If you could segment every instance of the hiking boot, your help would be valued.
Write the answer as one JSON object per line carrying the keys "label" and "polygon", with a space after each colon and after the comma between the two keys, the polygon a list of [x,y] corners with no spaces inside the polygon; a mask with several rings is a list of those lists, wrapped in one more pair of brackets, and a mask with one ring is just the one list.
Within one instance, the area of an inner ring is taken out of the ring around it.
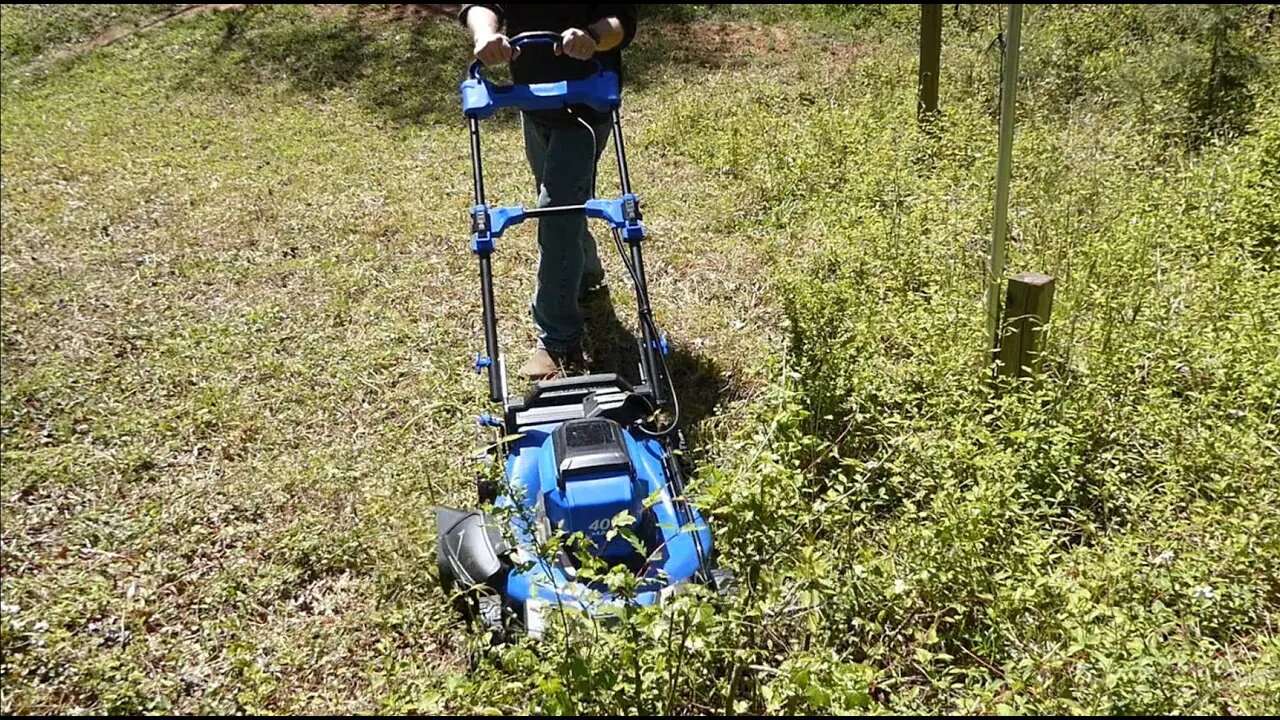
{"label": "hiking boot", "polygon": [[569,375],[585,366],[585,360],[581,350],[577,349],[566,352],[554,352],[538,346],[520,369],[519,374],[526,378],[534,380],[552,379]]}

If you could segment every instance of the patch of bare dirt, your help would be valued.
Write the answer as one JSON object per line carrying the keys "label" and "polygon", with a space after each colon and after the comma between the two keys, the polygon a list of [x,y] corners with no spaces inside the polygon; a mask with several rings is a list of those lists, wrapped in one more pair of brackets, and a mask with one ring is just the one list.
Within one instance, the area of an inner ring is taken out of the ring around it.
{"label": "patch of bare dirt", "polygon": [[462,4],[383,4],[373,5],[351,4],[314,4],[309,7],[313,14],[320,17],[346,16],[354,9],[358,11],[360,19],[385,22],[435,20],[456,20]]}
{"label": "patch of bare dirt", "polygon": [[[670,46],[673,60],[692,63],[708,67],[718,67],[748,62],[783,63],[790,54],[811,41],[790,29],[745,22],[723,21],[696,21],[687,23],[663,22],[650,24],[643,31],[659,36]],[[836,65],[847,66],[869,53],[869,46],[862,44],[832,42],[824,49]]]}
{"label": "patch of bare dirt", "polygon": [[107,46],[120,40],[164,25],[173,21],[190,18],[207,12],[230,11],[239,11],[245,8],[246,4],[189,4],[177,6],[172,10],[135,25],[121,25],[113,26],[85,42],[73,45],[52,54],[37,63],[51,63],[85,54],[99,48]]}

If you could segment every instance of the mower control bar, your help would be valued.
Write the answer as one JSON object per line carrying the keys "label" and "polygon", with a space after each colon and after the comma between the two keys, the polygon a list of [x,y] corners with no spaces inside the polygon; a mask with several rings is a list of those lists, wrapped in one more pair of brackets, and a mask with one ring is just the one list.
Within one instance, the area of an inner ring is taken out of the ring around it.
{"label": "mower control bar", "polygon": [[539,217],[545,217],[567,215],[572,215],[584,213],[586,209],[586,205],[566,205],[562,206],[553,206],[528,209],[523,212],[526,219],[535,219]]}
{"label": "mower control bar", "polygon": [[[632,192],[619,115],[620,89],[619,76],[598,66],[596,74],[578,80],[498,87],[482,76],[482,66],[477,62],[461,85],[464,112],[470,131],[475,198],[471,210],[471,249],[479,260],[484,317],[486,355],[476,357],[475,371],[488,370],[491,401],[509,403],[504,368],[499,348],[491,260],[498,239],[507,228],[529,219],[579,214],[606,222],[613,230],[614,240],[635,286],[641,335],[639,388],[648,387],[659,407],[674,399],[668,391],[669,379],[665,365],[666,343],[653,323],[641,246],[648,235],[642,222],[639,199]],[[610,115],[612,136],[620,179],[620,197],[613,199],[590,199],[581,204],[533,208],[521,206],[491,207],[485,200],[479,122],[505,107],[521,110],[553,109],[584,103]],[[557,44],[555,33],[524,33],[511,39],[512,46],[528,43]],[[629,259],[621,244],[630,245]]]}
{"label": "mower control bar", "polygon": [[528,219],[565,215],[584,214],[588,217],[606,221],[611,227],[620,231],[627,241],[642,240],[646,234],[640,218],[638,198],[631,193],[614,200],[591,199],[584,204],[529,208],[518,206],[490,207],[478,204],[472,208],[472,250],[479,255],[493,251],[496,241],[507,228],[521,223]]}

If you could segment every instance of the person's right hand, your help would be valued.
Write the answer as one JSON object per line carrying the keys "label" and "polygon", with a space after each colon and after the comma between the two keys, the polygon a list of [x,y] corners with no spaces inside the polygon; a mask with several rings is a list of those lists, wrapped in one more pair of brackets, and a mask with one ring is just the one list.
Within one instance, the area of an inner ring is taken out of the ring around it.
{"label": "person's right hand", "polygon": [[477,37],[474,52],[476,58],[487,67],[504,64],[514,60],[519,53],[519,49],[511,46],[507,37],[500,33]]}

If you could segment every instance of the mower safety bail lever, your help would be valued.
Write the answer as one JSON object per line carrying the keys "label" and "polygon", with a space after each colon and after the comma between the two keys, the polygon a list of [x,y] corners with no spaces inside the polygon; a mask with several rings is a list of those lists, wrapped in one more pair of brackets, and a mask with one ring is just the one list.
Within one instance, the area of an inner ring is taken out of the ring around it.
{"label": "mower safety bail lever", "polygon": [[513,48],[519,47],[521,45],[527,43],[549,43],[556,47],[562,43],[562,38],[561,34],[553,31],[526,31],[511,37],[509,41]]}
{"label": "mower safety bail lever", "polygon": [[[550,44],[554,51],[562,46],[563,39],[560,33],[549,31],[527,31],[511,37],[508,41],[513,49],[518,49],[525,44]],[[472,63],[470,70],[470,77],[477,80],[482,79],[483,64],[477,60]],[[598,73],[603,71],[603,66],[599,60],[592,59]]]}

